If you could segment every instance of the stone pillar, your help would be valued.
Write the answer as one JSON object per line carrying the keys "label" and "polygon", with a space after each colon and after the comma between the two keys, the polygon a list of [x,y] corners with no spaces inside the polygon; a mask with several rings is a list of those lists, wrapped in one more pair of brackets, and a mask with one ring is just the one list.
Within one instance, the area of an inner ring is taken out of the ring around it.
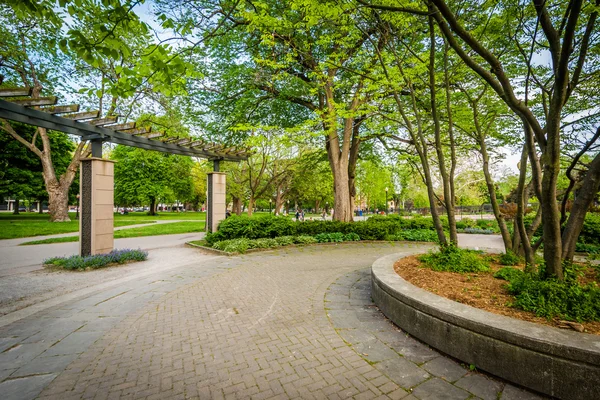
{"label": "stone pillar", "polygon": [[216,232],[219,222],[225,218],[226,210],[226,174],[221,172],[209,172],[207,175],[208,182],[207,183],[208,192],[207,199],[207,209],[206,226],[207,232]]}
{"label": "stone pillar", "polygon": [[113,212],[114,202],[114,161],[94,157],[81,159],[80,176],[80,198],[81,206],[79,228],[80,226],[80,255],[84,256],[107,253],[113,250],[114,241],[113,230],[114,216]]}

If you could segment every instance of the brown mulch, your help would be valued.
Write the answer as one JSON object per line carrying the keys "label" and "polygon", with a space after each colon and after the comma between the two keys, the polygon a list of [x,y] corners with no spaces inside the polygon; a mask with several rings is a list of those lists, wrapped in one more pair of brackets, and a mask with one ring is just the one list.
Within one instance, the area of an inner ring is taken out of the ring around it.
{"label": "brown mulch", "polygon": [[[508,305],[515,299],[505,288],[507,282],[493,277],[494,273],[504,266],[491,262],[491,272],[468,273],[438,272],[422,266],[417,256],[410,256],[397,261],[394,266],[396,273],[414,285],[436,294],[458,302],[490,312],[527,321],[555,327],[565,327],[565,322],[561,323],[559,319],[549,320],[537,316],[533,313],[513,308]],[[600,335],[600,322],[587,322],[581,324],[587,333]],[[584,281],[593,280],[594,276],[592,270],[585,276]]]}

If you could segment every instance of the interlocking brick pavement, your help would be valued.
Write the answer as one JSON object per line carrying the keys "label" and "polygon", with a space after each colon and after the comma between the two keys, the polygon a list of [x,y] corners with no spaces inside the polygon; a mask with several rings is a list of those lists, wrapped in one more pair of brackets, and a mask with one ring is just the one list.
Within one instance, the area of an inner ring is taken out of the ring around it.
{"label": "interlocking brick pavement", "polygon": [[[67,367],[40,395],[40,399],[176,399],[183,398],[226,399],[242,398],[265,399],[291,398],[316,399],[365,399],[384,398],[397,399],[426,398],[437,393],[465,394],[471,396],[478,381],[461,386],[444,380],[444,373],[456,378],[456,371],[446,372],[447,365],[430,364],[427,370],[422,364],[442,356],[398,331],[373,306],[365,308],[365,303],[370,301],[364,270],[376,259],[389,253],[424,251],[424,246],[397,244],[367,244],[358,243],[337,246],[294,248],[227,259],[230,269],[198,280],[148,303],[146,307],[136,310],[101,337]],[[381,361],[371,362],[366,355],[368,347],[359,348],[343,333],[343,329],[355,331],[357,337],[374,337],[377,342],[375,354]],[[394,365],[392,355],[398,356],[404,363]],[[398,338],[397,347],[390,346],[395,333]],[[397,355],[402,351],[407,352],[405,359]],[[441,370],[441,379],[432,377]],[[453,391],[443,390],[447,383]],[[356,326],[364,330],[359,336]]]}

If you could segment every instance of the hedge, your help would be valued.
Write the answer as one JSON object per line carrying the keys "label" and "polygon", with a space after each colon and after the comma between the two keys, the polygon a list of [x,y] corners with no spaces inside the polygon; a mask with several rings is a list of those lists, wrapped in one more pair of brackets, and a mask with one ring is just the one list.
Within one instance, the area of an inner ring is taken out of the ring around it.
{"label": "hedge", "polygon": [[396,215],[371,217],[365,221],[353,222],[329,221],[306,221],[298,224],[288,217],[281,216],[265,215],[251,217],[244,215],[239,216],[234,215],[220,222],[217,232],[207,235],[206,239],[209,245],[219,241],[241,238],[253,239],[264,238],[274,238],[282,236],[289,236],[306,235],[315,236],[319,234],[340,233],[345,234],[356,234],[362,240],[386,240],[389,236],[394,236],[408,230],[434,230],[433,222],[430,218],[418,217],[407,219]]}

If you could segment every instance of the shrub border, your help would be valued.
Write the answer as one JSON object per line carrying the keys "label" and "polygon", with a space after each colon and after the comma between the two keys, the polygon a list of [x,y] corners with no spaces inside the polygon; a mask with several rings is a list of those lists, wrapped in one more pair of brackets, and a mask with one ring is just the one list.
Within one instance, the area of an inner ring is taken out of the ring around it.
{"label": "shrub border", "polygon": [[387,317],[404,330],[442,352],[490,373],[527,388],[562,399],[588,399],[597,397],[600,378],[600,336],[578,333],[519,320],[477,309],[436,295],[411,284],[399,276],[393,268],[396,261],[411,254],[407,253],[396,253],[376,260],[372,266],[372,296],[375,303]]}
{"label": "shrub border", "polygon": [[400,241],[378,240],[360,240],[358,241],[332,242],[301,244],[293,244],[269,248],[264,248],[248,249],[245,253],[233,252],[227,252],[189,242],[184,243],[189,246],[194,247],[216,254],[226,256],[244,255],[259,252],[272,251],[287,248],[314,246],[328,246],[345,244],[376,243],[397,243],[414,244],[436,246],[437,244],[433,242],[411,241]]}

